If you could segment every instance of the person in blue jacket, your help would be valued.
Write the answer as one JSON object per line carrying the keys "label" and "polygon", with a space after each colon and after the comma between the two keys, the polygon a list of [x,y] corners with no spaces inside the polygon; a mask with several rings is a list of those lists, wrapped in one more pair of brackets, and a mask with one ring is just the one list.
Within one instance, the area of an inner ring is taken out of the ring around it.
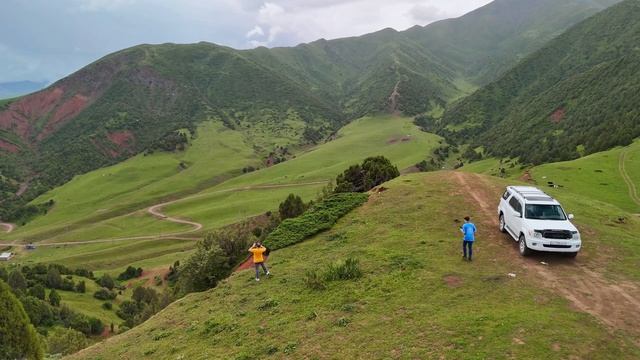
{"label": "person in blue jacket", "polygon": [[[460,229],[463,234],[463,258],[469,261],[472,261],[473,249],[473,244],[475,240],[475,235],[477,231],[476,227],[471,221],[470,216],[464,217],[465,222]],[[468,257],[467,254],[467,248],[468,250]]]}

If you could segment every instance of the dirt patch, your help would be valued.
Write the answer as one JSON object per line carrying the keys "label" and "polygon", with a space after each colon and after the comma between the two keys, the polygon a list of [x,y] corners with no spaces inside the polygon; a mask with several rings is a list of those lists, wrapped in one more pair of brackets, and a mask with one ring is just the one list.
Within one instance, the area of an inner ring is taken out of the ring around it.
{"label": "dirt patch", "polygon": [[19,152],[19,147],[16,145],[9,142],[4,141],[0,139],[0,150],[3,150],[14,154]]}
{"label": "dirt patch", "polygon": [[395,85],[393,90],[388,99],[388,108],[390,113],[396,115],[400,115],[399,105],[400,95],[399,89],[400,87],[400,81],[398,81]]}
{"label": "dirt patch", "polygon": [[412,137],[408,135],[406,136],[400,137],[396,137],[392,138],[387,141],[387,144],[395,144],[401,142],[408,142],[412,140]]}
{"label": "dirt patch", "polygon": [[[237,267],[235,271],[237,272],[249,269],[252,269],[254,266],[253,257],[251,256],[249,256],[246,261],[245,261]],[[267,262],[268,258],[268,256],[264,256],[264,259],[265,263]]]}
{"label": "dirt patch", "polygon": [[448,275],[443,278],[443,280],[448,287],[453,288],[457,288],[463,285],[463,281],[459,276],[453,275]]}
{"label": "dirt patch", "polygon": [[114,144],[120,147],[129,148],[133,143],[135,138],[132,132],[128,131],[121,131],[119,132],[114,132],[107,135],[108,139]]}
{"label": "dirt patch", "polygon": [[85,109],[89,101],[89,98],[80,94],[76,94],[56,108],[54,113],[43,129],[41,133],[37,135],[37,140],[42,140],[59,128],[68,121],[76,116]]}
{"label": "dirt patch", "polygon": [[155,280],[156,276],[163,280],[163,283],[166,278],[169,272],[169,268],[154,268],[156,269],[144,270],[140,277],[133,279],[126,284],[127,288],[131,288],[134,284],[139,282],[142,280],[147,280],[140,286],[147,287],[153,287],[157,285]]}
{"label": "dirt patch", "polygon": [[565,118],[566,112],[564,108],[559,108],[553,112],[550,117],[550,119],[553,123],[558,124]]}
{"label": "dirt patch", "polygon": [[522,176],[520,176],[519,180],[525,182],[533,183],[534,181],[532,176],[529,170],[528,170],[524,172]]}

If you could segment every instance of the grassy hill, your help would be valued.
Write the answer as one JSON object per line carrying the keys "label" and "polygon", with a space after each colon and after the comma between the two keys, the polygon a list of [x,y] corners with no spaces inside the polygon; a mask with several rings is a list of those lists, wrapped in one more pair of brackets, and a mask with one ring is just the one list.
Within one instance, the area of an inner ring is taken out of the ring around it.
{"label": "grassy hill", "polygon": [[618,145],[627,145],[640,135],[639,114],[636,106],[639,86],[639,53],[637,48],[628,44],[636,44],[640,38],[640,27],[635,20],[640,14],[640,6],[637,1],[625,1],[578,24],[527,58],[501,78],[450,108],[440,120],[426,121],[428,128],[457,141],[469,141],[478,146],[483,145],[492,156],[517,158],[526,163],[541,163],[573,159],[583,155],[606,150]]}
{"label": "grassy hill", "polygon": [[[403,176],[385,185],[389,190],[371,196],[369,202],[343,219],[331,230],[295,246],[274,252],[269,260],[273,277],[256,284],[250,270],[236,273],[213,290],[189,295],[158,314],[142,325],[74,355],[70,359],[145,358],[214,358],[237,359],[262,358],[437,358],[468,359],[481,358],[560,359],[571,358],[632,359],[640,356],[640,347],[632,341],[637,338],[637,303],[624,304],[626,295],[638,293],[637,283],[627,281],[635,275],[633,268],[617,269],[610,276],[626,280],[624,294],[615,290],[619,280],[602,279],[598,265],[611,256],[638,256],[639,248],[624,251],[613,242],[601,242],[600,236],[623,229],[629,240],[639,228],[640,221],[634,218],[627,224],[598,228],[585,237],[585,251],[575,263],[553,256],[544,256],[527,260],[520,259],[514,244],[496,230],[494,206],[506,181],[493,178],[461,173],[441,172]],[[326,281],[324,290],[314,290],[306,280],[310,271],[326,272],[330,265],[356,258],[363,276],[350,280]],[[480,229],[474,263],[461,261],[458,236],[459,219],[469,213],[473,216]],[[586,193],[575,199],[591,206],[591,210],[576,212],[579,226],[586,227],[611,209],[594,206]],[[619,314],[601,310],[612,306],[622,310]],[[558,193],[560,199],[571,203],[570,196]]]}
{"label": "grassy hill", "polygon": [[[363,118],[350,123],[336,134],[336,139],[313,148],[301,151],[288,161],[244,175],[231,171],[241,163],[252,164],[251,151],[240,148],[242,136],[240,132],[229,130],[216,123],[211,123],[198,131],[198,135],[186,152],[180,155],[158,154],[136,157],[117,165],[83,175],[41,197],[42,202],[53,198],[57,205],[45,215],[9,234],[0,233],[0,242],[15,241],[42,241],[46,243],[60,243],[159,235],[187,231],[192,227],[160,220],[148,214],[144,209],[167,198],[184,199],[168,206],[163,211],[169,215],[192,219],[204,225],[204,231],[235,223],[275,209],[288,194],[294,193],[308,200],[314,199],[326,183],[349,166],[371,156],[384,155],[401,169],[407,168],[428,157],[432,150],[439,145],[440,138],[420,131],[409,118],[380,116]],[[158,241],[146,238],[123,241],[42,248],[21,256],[16,260],[24,263],[55,262],[86,266],[92,269],[115,271],[131,263],[146,268],[172,264],[176,260],[184,257],[195,244],[191,241],[169,239]],[[189,162],[190,167],[180,170],[179,162]],[[224,137],[217,136],[223,131]],[[183,196],[177,195],[188,190]]]}
{"label": "grassy hill", "polygon": [[[412,115],[442,108],[448,102],[470,93],[479,77],[493,79],[494,69],[481,74],[480,68],[508,68],[520,57],[577,21],[603,8],[612,1],[574,0],[567,4],[549,1],[533,4],[528,1],[495,2],[462,18],[399,32],[389,29],[359,37],[334,40],[321,40],[291,48],[238,50],[207,43],[184,45],[141,45],[109,55],[35,94],[0,103],[0,190],[4,199],[0,205],[0,219],[22,221],[44,211],[44,207],[24,209],[26,203],[47,190],[70,180],[76,175],[120,162],[171,138],[172,134],[182,129],[193,131],[203,122],[213,119],[221,121],[230,129],[253,127],[269,130],[288,121],[295,121],[300,126],[293,136],[297,143],[314,143],[341,127],[346,121],[382,111]],[[479,34],[485,41],[476,41]]]}

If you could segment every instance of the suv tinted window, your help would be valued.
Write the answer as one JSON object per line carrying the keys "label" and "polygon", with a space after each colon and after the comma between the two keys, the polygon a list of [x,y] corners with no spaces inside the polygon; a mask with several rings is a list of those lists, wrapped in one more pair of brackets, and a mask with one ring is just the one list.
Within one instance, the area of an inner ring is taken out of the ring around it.
{"label": "suv tinted window", "polygon": [[513,196],[509,202],[510,206],[517,212],[522,213],[522,206],[518,200],[514,197]]}
{"label": "suv tinted window", "polygon": [[505,192],[502,197],[505,201],[506,200],[511,196],[511,194],[508,190],[506,191]]}

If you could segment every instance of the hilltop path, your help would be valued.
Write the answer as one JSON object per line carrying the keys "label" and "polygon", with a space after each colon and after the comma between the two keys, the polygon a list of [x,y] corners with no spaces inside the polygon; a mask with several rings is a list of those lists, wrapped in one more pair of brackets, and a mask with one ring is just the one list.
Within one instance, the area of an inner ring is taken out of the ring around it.
{"label": "hilltop path", "polygon": [[629,175],[626,170],[625,164],[626,162],[626,158],[628,154],[628,149],[624,149],[620,154],[619,161],[619,171],[626,184],[628,188],[629,194],[633,202],[640,206],[640,197],[637,190],[635,184]]}
{"label": "hilltop path", "polygon": [[[82,241],[54,242],[46,242],[46,240],[38,242],[38,246],[78,245],[138,240],[159,241],[174,240],[197,241],[201,237],[186,237],[190,234],[201,230],[203,226],[201,223],[169,216],[162,212],[162,208],[180,202],[222,193],[254,190],[277,189],[282,188],[304,186],[319,185],[326,184],[328,181],[318,181],[314,182],[269,185],[264,185],[248,186],[198,194],[154,205],[145,210],[153,216],[162,220],[192,226],[189,230],[179,232],[156,235],[113,238],[101,239]],[[19,244],[17,241],[12,243],[0,243],[0,246],[15,246]],[[0,223],[4,226],[13,230],[13,224]]]}
{"label": "hilltop path", "polygon": [[[618,282],[606,278],[597,271],[598,267],[592,260],[579,257],[575,260],[561,257],[556,254],[547,254],[539,253],[527,258],[520,257],[515,247],[516,243],[509,236],[499,232],[497,220],[497,203],[502,189],[496,187],[477,174],[455,172],[454,177],[465,193],[471,195],[477,206],[476,218],[481,225],[479,235],[496,247],[501,253],[496,255],[513,265],[514,271],[519,275],[523,273],[541,286],[549,289],[559,294],[569,301],[576,309],[590,314],[612,329],[623,329],[638,334],[640,330],[637,326],[640,322],[640,287],[637,282],[626,281]],[[541,264],[543,260],[547,265]]]}

